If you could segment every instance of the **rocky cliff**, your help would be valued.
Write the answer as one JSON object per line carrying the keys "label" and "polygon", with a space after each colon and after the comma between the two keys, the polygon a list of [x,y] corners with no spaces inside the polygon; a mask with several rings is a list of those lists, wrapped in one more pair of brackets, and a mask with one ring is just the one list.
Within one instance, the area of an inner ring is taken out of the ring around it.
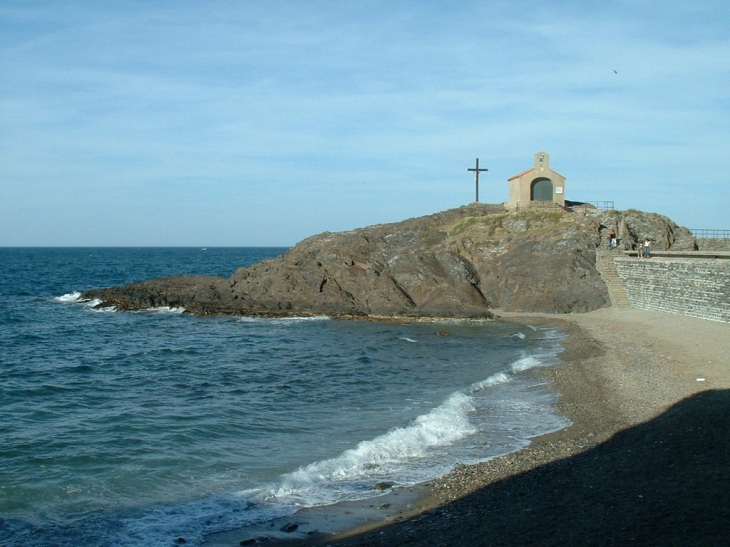
{"label": "rocky cliff", "polygon": [[509,213],[500,205],[476,204],[391,224],[377,225],[341,233],[324,233],[304,240],[282,255],[236,271],[232,277],[187,276],[151,280],[124,286],[85,292],[84,297],[101,300],[102,305],[127,310],[166,306],[183,307],[192,314],[277,315],[324,314],[333,315],[428,317],[491,317],[491,310],[567,313],[584,312],[608,305],[607,288],[596,268],[596,250],[611,229],[622,238],[621,246],[629,248],[645,237],[652,237],[655,249],[690,249],[693,243],[689,231],[660,215],[635,211],[600,211],[583,205],[565,209],[534,209]]}

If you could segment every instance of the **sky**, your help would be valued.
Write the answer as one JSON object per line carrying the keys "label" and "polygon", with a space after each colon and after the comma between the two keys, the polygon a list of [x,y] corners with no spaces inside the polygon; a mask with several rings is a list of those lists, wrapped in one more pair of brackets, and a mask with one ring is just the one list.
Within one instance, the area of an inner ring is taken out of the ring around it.
{"label": "sky", "polygon": [[309,236],[407,219],[469,204],[475,200],[474,176],[465,170],[480,160],[480,202],[501,203],[509,198],[508,178],[532,167],[536,152],[549,152],[551,168],[566,177],[565,198],[576,201],[613,201],[616,208],[660,213],[691,229],[730,229],[730,32],[730,3],[725,0],[682,1],[668,0],[480,0],[347,0],[69,1],[0,0],[0,246],[290,246]]}

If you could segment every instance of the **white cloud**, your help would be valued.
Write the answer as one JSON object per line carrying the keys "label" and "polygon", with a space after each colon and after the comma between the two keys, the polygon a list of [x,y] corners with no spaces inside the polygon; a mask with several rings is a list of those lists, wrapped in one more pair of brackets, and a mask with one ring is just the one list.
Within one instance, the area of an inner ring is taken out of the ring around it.
{"label": "white cloud", "polygon": [[181,3],[72,4],[42,3],[1,8],[0,70],[9,77],[0,82],[0,176],[4,198],[0,204],[0,245],[48,244],[215,245],[291,244],[318,231],[344,229],[434,212],[473,200],[473,184],[465,170],[478,155],[490,171],[485,175],[481,199],[498,202],[507,198],[507,178],[530,166],[534,152],[547,149],[577,199],[614,199],[620,208],[648,208],[686,224],[710,223],[723,229],[727,210],[725,156],[730,153],[729,114],[725,95],[730,81],[730,45],[724,25],[730,10],[721,2],[687,6],[677,2],[433,2],[371,3],[343,2]]}

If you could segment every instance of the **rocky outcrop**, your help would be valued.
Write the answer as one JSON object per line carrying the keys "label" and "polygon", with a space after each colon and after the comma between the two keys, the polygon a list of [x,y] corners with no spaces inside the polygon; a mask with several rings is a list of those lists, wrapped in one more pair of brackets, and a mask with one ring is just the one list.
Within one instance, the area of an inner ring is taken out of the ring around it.
{"label": "rocky outcrop", "polygon": [[460,208],[397,223],[372,226],[348,232],[319,234],[303,241],[279,257],[237,270],[230,278],[198,276],[173,277],[86,292],[84,297],[100,299],[101,305],[126,310],[165,306],[182,307],[192,314],[281,315],[319,314],[365,316],[441,317],[490,317],[492,310],[568,313],[585,312],[609,305],[607,288],[596,268],[596,251],[610,229],[633,241],[651,236],[657,250],[679,244],[691,245],[691,234],[665,217],[638,212],[601,211],[580,207],[575,210],[543,209],[508,212],[501,206],[476,203]]}

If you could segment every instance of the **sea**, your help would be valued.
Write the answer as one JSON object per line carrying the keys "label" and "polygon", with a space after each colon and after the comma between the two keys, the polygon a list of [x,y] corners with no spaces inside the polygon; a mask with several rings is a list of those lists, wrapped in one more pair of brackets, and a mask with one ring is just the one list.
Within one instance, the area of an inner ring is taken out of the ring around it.
{"label": "sea", "polygon": [[535,436],[567,427],[570,422],[555,410],[556,393],[529,370],[559,363],[563,333],[557,329],[504,322],[449,321],[386,323],[314,317],[196,317],[171,307],[123,313],[80,298],[82,291],[172,275],[195,274],[229,276],[238,268],[280,255],[286,248],[0,248],[0,545],[7,547],[160,547],[204,545],[207,534],[264,523],[294,513],[297,509],[377,496],[376,484],[412,485],[437,478],[457,465],[487,460],[524,447]]}

